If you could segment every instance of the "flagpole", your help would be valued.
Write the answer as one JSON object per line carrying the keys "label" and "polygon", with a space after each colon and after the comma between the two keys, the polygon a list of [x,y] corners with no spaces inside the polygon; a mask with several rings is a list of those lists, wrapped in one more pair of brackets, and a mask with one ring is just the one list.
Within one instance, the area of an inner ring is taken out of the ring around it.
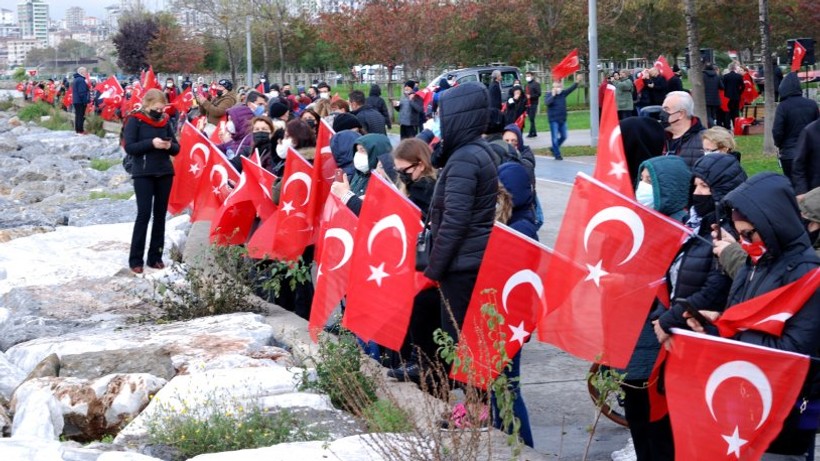
{"label": "flagpole", "polygon": [[246,19],[246,79],[246,83],[248,87],[252,87],[252,61],[251,38],[251,16],[247,14]]}
{"label": "flagpole", "polygon": [[597,70],[598,64],[598,44],[597,21],[597,0],[588,0],[589,16],[589,27],[588,31],[589,43],[589,83],[590,105],[590,126],[591,146],[597,146],[598,140],[599,116],[598,112],[599,102],[597,98],[598,78],[598,74]]}

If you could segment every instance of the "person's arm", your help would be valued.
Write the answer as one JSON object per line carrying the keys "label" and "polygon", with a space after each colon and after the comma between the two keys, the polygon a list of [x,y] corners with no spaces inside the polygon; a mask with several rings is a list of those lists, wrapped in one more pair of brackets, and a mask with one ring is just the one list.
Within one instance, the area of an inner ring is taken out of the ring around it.
{"label": "person's arm", "polygon": [[575,81],[572,85],[561,93],[564,97],[568,97],[578,86],[578,83],[576,82]]}
{"label": "person's arm", "polygon": [[139,121],[133,117],[128,120],[124,129],[124,148],[127,154],[138,156],[143,155],[155,149],[153,145],[153,139],[139,139]]}
{"label": "person's arm", "polygon": [[778,106],[778,107],[775,113],[775,119],[772,128],[772,134],[775,146],[781,148],[785,140],[785,129],[786,119],[785,110],[779,110],[784,106]]}
{"label": "person's arm", "polygon": [[207,114],[213,117],[221,117],[225,114],[227,110],[233,106],[233,101],[229,98],[222,98],[217,104],[213,104],[213,103],[207,100],[202,100],[202,107],[206,110]]}
{"label": "person's arm", "polygon": [[167,138],[170,138],[171,144],[170,148],[168,150],[169,155],[175,156],[179,153],[180,149],[180,145],[174,134],[174,132],[170,124],[166,125]]}

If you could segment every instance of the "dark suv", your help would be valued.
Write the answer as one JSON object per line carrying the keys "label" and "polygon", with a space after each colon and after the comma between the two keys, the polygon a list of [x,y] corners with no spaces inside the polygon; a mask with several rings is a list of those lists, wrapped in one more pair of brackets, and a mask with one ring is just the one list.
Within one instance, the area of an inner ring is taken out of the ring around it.
{"label": "dark suv", "polygon": [[428,87],[437,85],[442,78],[449,79],[454,76],[457,83],[459,84],[472,81],[479,81],[483,83],[488,87],[491,82],[491,75],[494,70],[501,71],[502,80],[501,83],[502,97],[506,97],[515,80],[521,81],[521,75],[520,71],[517,67],[509,66],[478,66],[449,71],[442,74],[433,80]]}

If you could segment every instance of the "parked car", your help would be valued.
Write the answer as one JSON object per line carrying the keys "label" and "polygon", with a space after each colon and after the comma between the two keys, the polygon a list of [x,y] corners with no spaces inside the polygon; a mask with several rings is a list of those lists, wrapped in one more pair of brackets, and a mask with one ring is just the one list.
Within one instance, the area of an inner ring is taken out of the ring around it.
{"label": "parked car", "polygon": [[438,86],[439,81],[443,78],[450,80],[454,77],[457,84],[473,81],[479,81],[483,83],[488,87],[491,82],[491,75],[494,70],[500,70],[502,78],[501,87],[503,97],[507,97],[506,96],[516,80],[521,81],[521,72],[517,67],[509,66],[480,66],[466,68],[445,72],[433,79],[428,86],[428,89],[433,89]]}

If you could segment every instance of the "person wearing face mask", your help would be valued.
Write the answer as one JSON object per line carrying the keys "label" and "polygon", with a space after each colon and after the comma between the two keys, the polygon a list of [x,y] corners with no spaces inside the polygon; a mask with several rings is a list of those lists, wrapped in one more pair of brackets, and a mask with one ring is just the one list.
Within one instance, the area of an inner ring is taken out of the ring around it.
{"label": "person wearing face mask", "polygon": [[353,165],[355,170],[353,176],[349,181],[346,174],[341,182],[337,181],[332,184],[331,191],[356,214],[358,215],[361,209],[362,199],[365,194],[371,173],[377,166],[379,155],[392,152],[392,145],[387,135],[377,134],[370,134],[359,137],[354,146]]}
{"label": "person wearing face mask", "polygon": [[271,151],[272,146],[271,141],[274,131],[274,126],[270,119],[263,115],[251,119],[249,125],[251,127],[250,144],[242,148],[237,155],[229,160],[240,174],[242,171],[242,166],[241,157],[249,158],[258,149],[261,166],[269,171],[272,168],[274,163],[272,156],[276,154]]}
{"label": "person wearing face mask", "polygon": [[266,94],[270,91],[270,83],[268,82],[267,75],[263,74],[260,77],[260,78],[259,82],[256,87],[257,91],[259,91]]}
{"label": "person wearing face mask", "polygon": [[320,117],[318,113],[312,109],[306,108],[300,115],[300,119],[304,121],[314,130],[314,134],[318,137],[319,125]]}
{"label": "person wearing face mask", "polygon": [[[732,210],[733,223],[747,256],[735,275],[725,312],[729,311],[736,305],[796,281],[807,273],[820,267],[820,259],[813,249],[808,235],[802,224],[794,192],[787,177],[770,172],[765,172],[753,176],[727,195],[724,201]],[[804,407],[812,408],[820,403],[820,376],[818,364],[812,361],[797,402],[783,423],[781,431],[769,446],[761,459],[794,460],[805,459],[806,452],[812,449],[818,424],[818,416],[811,411],[803,412]],[[762,346],[817,357],[820,352],[820,291],[816,291],[792,317],[785,321],[781,335],[777,336],[749,329],[738,333],[730,339]],[[702,325],[692,317],[686,321],[694,331],[716,334],[714,327]],[[727,239],[715,241],[715,250],[723,264]],[[701,310],[702,314],[713,322],[719,318],[720,312]]]}
{"label": "person wearing face mask", "polygon": [[[656,299],[653,305],[648,308],[646,318],[631,358],[625,370],[618,370],[626,373],[625,383],[620,387],[624,393],[624,410],[633,443],[624,450],[631,451],[634,447],[634,458],[640,461],[674,459],[674,450],[671,429],[668,416],[656,422],[650,422],[650,406],[649,395],[645,384],[648,380],[660,349],[651,321],[657,318],[652,313],[660,308],[660,302]],[[687,218],[686,210],[692,174],[689,168],[681,158],[672,156],[650,158],[639,165],[640,178],[636,190],[636,201],[678,222],[685,222]]]}
{"label": "person wearing face mask", "polygon": [[179,93],[174,82],[173,78],[167,78],[163,92],[165,95],[168,103],[164,110],[169,117],[169,121],[173,129],[176,130],[177,123],[178,111],[172,104],[178,95]]}
{"label": "person wearing face mask", "polygon": [[702,133],[705,129],[698,118],[694,114],[694,101],[689,93],[681,91],[668,93],[662,104],[662,109],[659,114],[661,123],[666,131],[666,139],[662,155],[674,155],[679,156],[691,167],[704,153],[701,137]]}
{"label": "person wearing face mask", "polygon": [[162,257],[164,244],[165,218],[175,169],[170,158],[179,152],[180,147],[169,124],[167,115],[163,112],[166,102],[163,92],[152,88],[143,97],[141,110],[135,112],[129,117],[123,130],[124,151],[133,157],[131,176],[134,184],[137,206],[137,215],[133,230],[129,255],[129,266],[134,273],[141,274],[145,264],[144,255],[148,223],[153,218],[150,242],[147,254],[147,266],[158,269],[164,268]]}
{"label": "person wearing face mask", "polygon": [[414,81],[410,80],[404,83],[402,98],[398,101],[393,101],[394,109],[399,112],[400,135],[400,139],[414,138],[418,133],[418,121],[420,114],[424,111],[423,100],[415,94],[413,89],[415,85]]}
{"label": "person wearing face mask", "polygon": [[736,151],[736,144],[732,132],[723,127],[716,126],[702,132],[701,136],[704,155],[715,154],[730,154],[740,162],[741,153]]}
{"label": "person wearing face mask", "polygon": [[530,128],[527,137],[532,138],[537,136],[536,123],[536,117],[538,113],[538,105],[542,93],[541,89],[541,85],[537,80],[534,73],[531,70],[525,73],[526,87],[526,93],[528,100],[527,117],[530,121]]}
{"label": "person wearing face mask", "polygon": [[321,82],[316,86],[315,91],[319,93],[317,93],[317,97],[323,99],[331,99],[331,87],[325,82]]}
{"label": "person wearing face mask", "polygon": [[216,127],[225,115],[228,109],[237,104],[237,97],[235,92],[233,92],[233,85],[231,81],[226,79],[220,79],[215,87],[216,91],[216,98],[211,101],[207,100],[201,93],[196,93],[196,99],[202,114],[207,116],[208,123]]}
{"label": "person wearing face mask", "polygon": [[547,94],[545,101],[547,108],[552,144],[551,151],[555,160],[563,160],[560,150],[560,146],[567,140],[567,116],[566,99],[577,87],[582,77],[579,75],[574,83],[564,90],[562,81],[553,82],[553,87],[551,92]]}
{"label": "person wearing face mask", "polygon": [[254,90],[248,93],[248,95],[244,104],[234,106],[226,111],[228,118],[225,128],[227,140],[222,144],[218,146],[230,159],[239,154],[251,144],[252,140],[252,127],[250,123],[252,118],[264,115],[266,108],[266,99],[264,95]]}

